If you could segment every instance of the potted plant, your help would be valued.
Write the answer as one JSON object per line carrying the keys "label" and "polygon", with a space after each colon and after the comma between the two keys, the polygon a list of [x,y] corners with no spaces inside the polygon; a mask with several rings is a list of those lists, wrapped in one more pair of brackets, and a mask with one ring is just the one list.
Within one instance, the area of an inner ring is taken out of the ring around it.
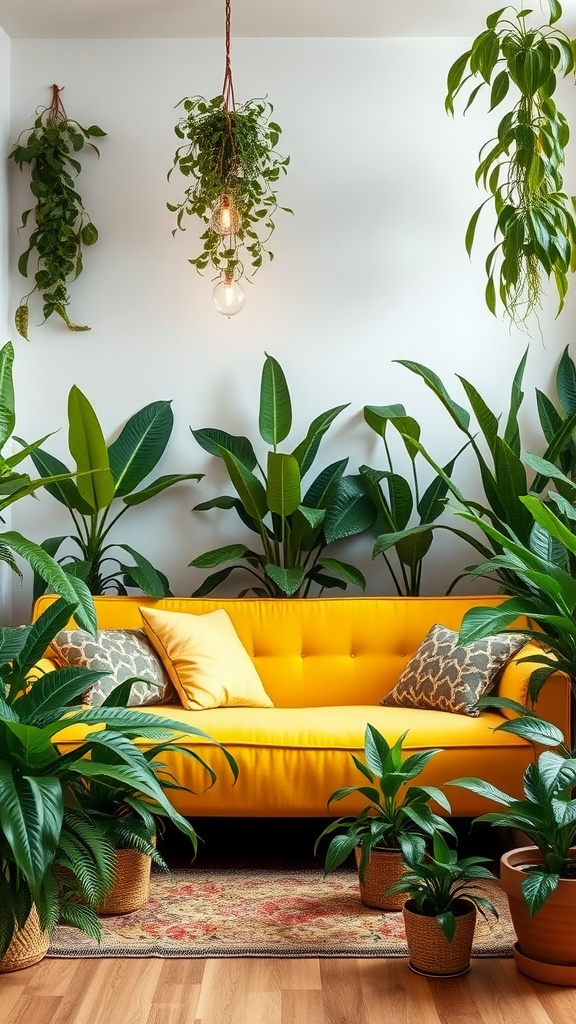
{"label": "potted plant", "polygon": [[273,357],[266,355],[261,379],[258,427],[261,439],[270,446],[264,467],[248,437],[232,435],[220,429],[207,428],[192,430],[193,436],[205,451],[223,460],[236,496],[224,495],[196,505],[194,511],[218,509],[235,511],[246,528],[258,537],[257,547],[240,542],[216,548],[194,558],[189,564],[194,568],[217,569],[194,591],[194,596],[204,596],[222,584],[232,572],[242,569],[257,581],[241,591],[241,596],[251,592],[260,596],[308,596],[312,587],[345,589],[350,584],[365,589],[364,575],[353,566],[324,554],[327,545],[337,540],[357,535],[371,526],[377,513],[358,476],[344,476],[348,460],[343,459],[323,469],[303,493],[303,480],[313,464],[322,438],[345,405],[335,407],[321,414],[312,421],[304,438],[289,452],[280,452],[277,447],[289,435],[292,425],[292,411],[290,394],[283,370]]}
{"label": "potted plant", "polygon": [[487,17],[485,30],[474,40],[471,47],[454,62],[448,73],[446,110],[454,114],[454,101],[465,86],[472,86],[465,109],[488,86],[491,111],[511,96],[513,100],[499,123],[495,135],[480,150],[476,179],[489,193],[469,222],[464,243],[470,256],[483,206],[491,202],[494,209],[496,243],[486,258],[487,285],[485,294],[487,306],[495,315],[498,299],[512,322],[523,324],[541,304],[544,282],[552,278],[559,296],[558,313],[564,306],[576,245],[576,223],[574,219],[574,202],[564,193],[562,172],[570,133],[566,118],[558,109],[553,99],[559,78],[574,75],[575,42],[556,26],[563,13],[559,0],[548,0],[549,18],[543,25],[532,25],[532,10],[506,6]]}
{"label": "potted plant", "polygon": [[403,910],[409,956],[409,966],[418,973],[435,976],[456,976],[469,971],[477,910],[485,917],[489,914],[499,917],[493,905],[482,893],[478,880],[494,878],[493,872],[486,867],[489,858],[475,856],[458,859],[457,851],[450,848],[440,833],[434,832],[431,854],[408,849],[404,853],[407,869],[401,878],[390,886],[388,893],[401,894],[406,898]]}
{"label": "potted plant", "polygon": [[[0,629],[0,895],[0,958],[9,950],[15,933],[23,931],[33,906],[44,942],[60,921],[81,928],[97,939],[99,932],[97,909],[111,886],[114,878],[114,849],[104,816],[94,814],[80,795],[93,782],[113,789],[118,782],[130,788],[163,814],[191,840],[195,851],[197,837],[192,825],[174,809],[166,792],[171,786],[157,777],[155,762],[146,760],[132,740],[145,735],[167,747],[182,733],[203,736],[202,730],[161,717],[122,707],[84,707],[78,704],[82,695],[103,673],[81,668],[61,668],[34,679],[29,675],[51,640],[75,612],[76,607],[59,598],[31,626]],[[61,754],[57,736],[71,725],[87,727],[75,750]],[[196,754],[213,784],[216,773]],[[222,748],[235,778],[237,771],[235,760]]]}
{"label": "potted plant", "polygon": [[18,270],[24,277],[28,276],[30,257],[36,258],[37,269],[34,275],[35,286],[21,301],[15,315],[15,325],[20,335],[28,341],[29,297],[38,290],[42,293],[44,322],[54,313],[58,313],[70,331],[88,331],[90,327],[73,324],[68,313],[69,298],[68,281],[76,279],[83,270],[82,247],[96,244],[98,231],[86,212],[75,181],[81,170],[79,155],[85,147],[100,155],[91,139],[105,137],[105,132],[95,124],[86,128],[68,117],[60,97],[61,88],[53,84],[51,106],[36,111],[33,127],[22,133],[9,155],[21,170],[26,164],[30,169],[30,187],[36,205],[23,213],[21,226],[26,227],[32,213],[35,224],[26,249],[18,259]]}
{"label": "potted plant", "polygon": [[[179,482],[201,479],[201,474],[172,474],[161,476],[138,489],[161,459],[172,433],[174,419],[170,401],[159,401],[148,404],[130,417],[112,443],[106,444],[100,423],[90,402],[77,387],[73,385],[68,396],[68,432],[70,452],[76,464],[75,475],[66,465],[37,444],[29,453],[49,494],[68,509],[76,532],[66,536],[51,537],[43,541],[42,548],[51,556],[56,558],[66,573],[85,582],[91,594],[127,593],[127,587],[136,587],[151,598],[170,595],[168,579],[147,558],[130,545],[110,542],[110,532],[128,509],[139,505]],[[47,589],[45,581],[36,573],[34,584],[34,600]],[[62,545],[71,540],[79,552],[59,555]],[[114,550],[130,555],[133,564],[127,564],[124,558],[113,557]],[[14,439],[25,445],[21,438]]]}
{"label": "potted plant", "polygon": [[364,761],[351,754],[357,770],[370,785],[340,788],[329,797],[328,804],[357,794],[370,801],[356,814],[342,817],[330,823],[316,840],[315,853],[324,836],[332,835],[325,857],[324,873],[335,870],[354,852],[358,870],[361,900],[364,904],[386,910],[400,910],[405,900],[398,895],[383,893],[403,872],[403,858],[408,856],[421,857],[425,852],[426,838],[440,832],[455,836],[454,831],[448,821],[430,809],[432,799],[449,814],[451,809],[446,795],[436,787],[410,784],[420,775],[431,758],[441,750],[429,749],[405,757],[403,748],[407,731],[391,746],[373,725],[367,723],[364,741]]}

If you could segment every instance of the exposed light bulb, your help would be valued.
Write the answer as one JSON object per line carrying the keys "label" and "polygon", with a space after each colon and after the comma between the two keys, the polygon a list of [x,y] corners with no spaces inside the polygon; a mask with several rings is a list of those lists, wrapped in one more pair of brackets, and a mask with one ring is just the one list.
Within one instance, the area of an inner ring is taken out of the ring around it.
{"label": "exposed light bulb", "polygon": [[229,318],[242,310],[246,301],[245,293],[238,281],[234,280],[232,271],[224,271],[223,279],[215,286],[212,296],[213,302],[218,312]]}
{"label": "exposed light bulb", "polygon": [[241,226],[241,217],[234,204],[233,199],[230,195],[224,194],[218,199],[214,205],[211,221],[211,226],[214,231],[223,236],[237,234]]}

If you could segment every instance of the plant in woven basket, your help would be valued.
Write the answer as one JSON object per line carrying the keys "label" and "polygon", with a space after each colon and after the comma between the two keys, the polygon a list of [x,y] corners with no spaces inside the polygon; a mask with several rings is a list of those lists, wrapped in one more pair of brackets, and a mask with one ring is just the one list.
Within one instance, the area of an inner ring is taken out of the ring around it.
{"label": "plant in woven basket", "polygon": [[446,109],[454,114],[454,101],[466,85],[473,85],[466,106],[467,110],[486,85],[490,93],[490,110],[497,108],[510,94],[514,99],[497,126],[496,134],[480,150],[475,182],[482,184],[489,194],[470,219],[464,243],[470,256],[483,206],[491,202],[495,213],[495,245],[486,258],[487,285],[485,295],[488,307],[494,314],[499,300],[512,322],[523,324],[540,305],[545,281],[553,279],[559,298],[558,313],[564,308],[569,276],[576,262],[576,223],[574,219],[574,201],[564,193],[562,170],[570,134],[566,117],[559,111],[553,98],[559,78],[574,75],[576,43],[556,26],[563,12],[559,0],[547,0],[550,16],[544,25],[533,27],[529,10],[506,6],[487,17],[485,30],[474,40],[471,47],[454,62],[448,73]]}
{"label": "plant in woven basket", "polygon": [[[171,784],[158,781],[156,764],[143,755],[133,741],[138,737],[146,737],[168,750],[182,733],[207,738],[201,729],[163,717],[117,706],[87,708],[78,704],[84,694],[104,673],[74,666],[40,674],[34,668],[56,633],[66,625],[77,606],[60,599],[52,604],[32,626],[0,629],[0,957],[8,949],[15,930],[23,927],[34,903],[42,929],[50,934],[59,922],[80,928],[96,938],[101,934],[96,909],[113,882],[114,847],[102,816],[97,815],[79,798],[92,783],[113,789],[117,785],[129,788],[189,838],[195,851],[198,838],[192,825],[175,810],[167,794]],[[77,746],[62,753],[58,746],[59,734],[71,726],[83,726]],[[209,785],[215,782],[215,773],[199,755],[192,755],[206,769]],[[236,762],[225,749],[221,748],[235,778],[237,774]]]}
{"label": "plant in woven basket", "polygon": [[490,913],[497,918],[498,914],[492,903],[483,895],[479,880],[496,878],[486,866],[490,858],[475,856],[458,859],[457,851],[450,848],[441,834],[436,831],[433,836],[432,851],[424,852],[408,848],[402,850],[407,869],[401,879],[388,888],[388,893],[402,893],[409,897],[408,908],[415,910],[419,915],[435,918],[443,934],[450,942],[454,935],[457,915],[461,910],[461,901],[471,904],[485,917]]}
{"label": "plant in woven basket", "polygon": [[77,189],[76,179],[81,170],[79,155],[85,147],[100,155],[91,139],[106,136],[105,132],[95,124],[86,128],[68,117],[60,98],[61,89],[53,84],[51,106],[37,110],[33,127],[22,133],[9,155],[22,171],[25,164],[30,170],[30,189],[36,201],[35,206],[23,212],[21,227],[25,228],[32,214],[34,224],[27,247],[18,260],[18,270],[25,277],[29,276],[30,257],[36,260],[33,289],[21,300],[15,315],[15,325],[21,336],[28,340],[29,299],[36,290],[42,293],[44,322],[56,312],[71,331],[85,331],[91,328],[73,323],[68,315],[69,297],[69,281],[75,280],[83,270],[83,247],[94,245],[98,238],[98,231],[88,215]]}
{"label": "plant in woven basket", "polygon": [[[275,215],[278,209],[291,212],[278,205],[276,186],[281,174],[286,174],[290,158],[281,156],[276,149],[281,133],[281,127],[271,119],[274,107],[264,98],[255,98],[238,105],[235,101],[230,60],[230,2],[226,2],[226,65],[222,94],[209,100],[201,96],[184,98],[178,105],[185,111],[173,130],[182,143],[177,149],[168,179],[176,168],[189,181],[181,203],[168,203],[168,209],[177,214],[177,229],[184,230],[184,218],[197,215],[205,226],[200,254],[189,261],[200,273],[210,266],[222,280],[214,292],[214,300],[220,311],[231,315],[239,310],[226,301],[226,290],[240,297],[240,309],[243,293],[236,282],[247,273],[250,277],[261,267],[264,257],[274,258],[267,243],[275,227]],[[224,292],[224,308],[219,309],[217,289]]]}
{"label": "plant in woven basket", "polygon": [[348,786],[337,790],[328,798],[328,804],[355,795],[364,796],[369,802],[357,814],[341,817],[327,826],[315,842],[315,853],[320,842],[325,836],[332,835],[325,857],[325,874],[338,868],[358,846],[361,852],[358,868],[360,881],[363,881],[373,850],[398,850],[406,857],[421,858],[426,850],[426,839],[440,832],[455,836],[450,823],[429,808],[430,801],[434,801],[449,814],[451,809],[446,795],[435,786],[411,784],[422,772],[432,757],[441,752],[438,748],[424,750],[405,757],[403,748],[408,731],[404,732],[391,747],[374,725],[367,724],[364,741],[365,762],[351,754],[355,767],[370,785]]}

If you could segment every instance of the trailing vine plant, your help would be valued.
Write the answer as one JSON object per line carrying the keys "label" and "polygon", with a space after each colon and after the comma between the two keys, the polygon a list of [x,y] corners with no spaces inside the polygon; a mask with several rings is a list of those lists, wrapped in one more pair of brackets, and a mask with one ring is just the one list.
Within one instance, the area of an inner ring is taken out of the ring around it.
{"label": "trailing vine plant", "polygon": [[553,98],[559,77],[574,76],[576,43],[555,25],[563,13],[559,0],[546,0],[550,15],[544,26],[531,27],[532,11],[506,6],[487,17],[486,28],[473,42],[471,47],[454,62],[447,76],[446,110],[454,115],[454,100],[465,86],[471,86],[464,113],[486,85],[489,89],[491,112],[510,96],[514,99],[497,126],[496,136],[480,148],[476,179],[490,193],[470,218],[465,237],[466,249],[470,257],[480,216],[485,205],[492,202],[495,215],[494,244],[486,259],[486,304],[495,315],[499,301],[512,322],[522,326],[541,305],[546,282],[553,279],[559,297],[557,316],[564,307],[568,286],[568,274],[576,269],[576,223],[574,217],[575,199],[564,192],[562,170],[570,134],[566,118],[558,109]]}
{"label": "trailing vine plant", "polygon": [[30,168],[30,189],[36,201],[35,206],[23,212],[21,226],[25,229],[32,214],[34,223],[27,247],[18,260],[18,271],[25,277],[29,276],[31,258],[36,260],[33,289],[22,298],[15,315],[15,325],[20,335],[28,341],[29,299],[37,290],[42,293],[44,322],[54,313],[58,313],[70,331],[88,331],[90,327],[77,325],[70,320],[67,309],[69,302],[68,281],[76,279],[83,270],[82,247],[92,245],[98,240],[98,231],[88,215],[76,187],[76,178],[82,169],[77,155],[87,146],[99,156],[99,151],[90,139],[106,136],[105,132],[95,124],[85,129],[76,121],[68,118],[60,97],[61,88],[53,84],[51,106],[37,109],[33,127],[22,132],[9,155],[22,171],[25,164]]}
{"label": "trailing vine plant", "polygon": [[267,243],[275,227],[275,215],[278,209],[289,212],[286,207],[279,207],[275,186],[282,174],[286,174],[290,158],[281,156],[276,149],[281,133],[281,127],[270,118],[274,109],[266,98],[251,99],[237,106],[235,101],[230,59],[230,0],[226,0],[226,61],[222,94],[209,100],[201,96],[186,97],[176,105],[185,111],[173,130],[183,144],[177,148],[168,180],[176,168],[189,182],[180,203],[168,203],[168,209],[177,215],[177,225],[172,234],[185,229],[185,217],[197,215],[206,227],[200,238],[203,244],[200,254],[188,261],[201,273],[210,265],[223,282],[237,281],[247,273],[251,277],[262,266],[264,256],[274,258]]}

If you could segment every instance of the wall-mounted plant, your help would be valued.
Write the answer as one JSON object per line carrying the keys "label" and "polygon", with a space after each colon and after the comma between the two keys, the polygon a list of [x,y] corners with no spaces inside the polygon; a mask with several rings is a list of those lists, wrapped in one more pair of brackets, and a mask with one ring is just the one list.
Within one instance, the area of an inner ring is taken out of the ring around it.
{"label": "wall-mounted plant", "polygon": [[176,151],[168,179],[176,167],[188,181],[182,201],[176,204],[168,203],[168,209],[177,214],[177,226],[172,233],[185,229],[184,218],[197,215],[205,226],[200,254],[189,261],[201,273],[210,265],[220,280],[212,294],[217,310],[228,316],[240,311],[246,299],[238,281],[246,274],[252,277],[262,264],[264,256],[273,257],[267,243],[275,227],[274,215],[279,208],[275,186],[281,175],[286,173],[290,158],[281,156],[276,149],[281,133],[280,125],[270,119],[274,108],[265,98],[251,99],[237,106],[235,102],[230,61],[230,3],[226,2],[226,67],[222,94],[208,100],[201,96],[185,98],[178,104],[185,111],[173,130],[182,143]]}
{"label": "wall-mounted plant", "polygon": [[94,244],[99,234],[87,213],[76,186],[76,179],[82,169],[77,155],[86,147],[100,155],[91,139],[103,137],[107,134],[96,125],[85,128],[67,116],[60,97],[61,88],[53,84],[51,106],[37,110],[33,126],[22,133],[9,155],[22,171],[25,164],[30,169],[30,189],[35,199],[35,206],[23,212],[21,227],[26,228],[32,214],[34,224],[27,247],[18,260],[18,269],[25,278],[29,276],[31,259],[35,260],[34,287],[21,301],[15,313],[15,325],[20,335],[28,341],[29,299],[36,290],[42,294],[44,323],[53,313],[58,313],[70,331],[87,331],[90,327],[73,324],[68,314],[69,297],[68,282],[77,278],[83,269],[82,247]]}
{"label": "wall-mounted plant", "polygon": [[531,26],[530,11],[507,6],[487,17],[486,28],[450,68],[447,81],[446,110],[453,115],[455,99],[465,86],[472,85],[465,109],[466,111],[486,85],[490,90],[490,112],[511,96],[512,100],[497,127],[496,136],[480,148],[476,179],[490,193],[469,220],[465,241],[467,252],[471,255],[480,215],[485,205],[492,203],[495,216],[494,246],[486,258],[486,304],[495,315],[499,301],[512,322],[521,325],[540,307],[546,282],[553,279],[559,297],[558,314],[564,305],[568,287],[568,274],[576,267],[576,223],[574,219],[574,200],[564,193],[562,172],[570,131],[565,117],[558,109],[553,99],[559,77],[574,75],[576,42],[555,26],[563,12],[559,0],[547,0],[550,14],[547,23],[535,28]]}

